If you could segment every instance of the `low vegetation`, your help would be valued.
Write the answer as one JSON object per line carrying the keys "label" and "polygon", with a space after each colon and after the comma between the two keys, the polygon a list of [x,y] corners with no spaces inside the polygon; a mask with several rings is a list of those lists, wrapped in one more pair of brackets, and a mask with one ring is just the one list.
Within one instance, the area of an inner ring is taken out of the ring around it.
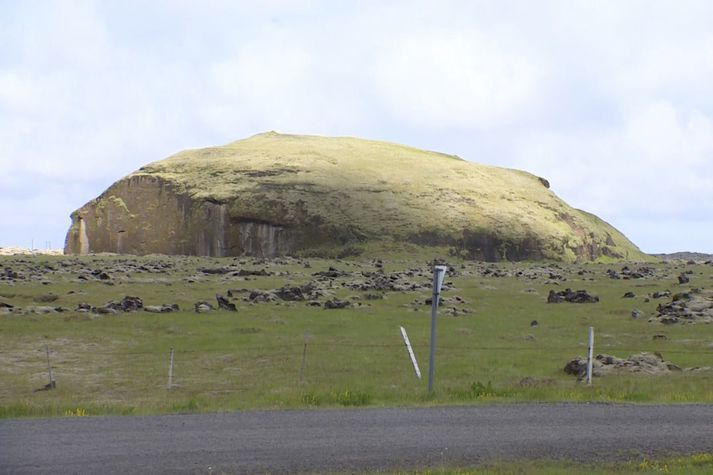
{"label": "low vegetation", "polygon": [[402,475],[516,475],[520,474],[537,475],[569,475],[573,473],[584,475],[612,474],[631,475],[659,474],[682,475],[710,474],[713,470],[713,453],[702,453],[684,457],[652,458],[639,458],[618,462],[611,462],[585,463],[573,461],[536,460],[495,462],[476,467],[442,467],[416,471],[380,472]]}
{"label": "low vegetation", "polygon": [[[431,267],[435,254],[416,259],[395,253],[383,260],[359,257],[333,260],[302,258],[273,259],[95,255],[83,257],[53,256],[0,256],[0,417],[41,416],[77,417],[104,414],[140,414],[238,410],[247,409],[507,403],[529,401],[583,401],[669,403],[713,403],[713,339],[710,326],[703,323],[662,324],[655,318],[659,304],[671,302],[672,296],[653,298],[655,292],[688,292],[713,285],[713,265],[701,263],[612,264],[482,263],[451,258],[438,320],[435,391],[427,392]],[[586,356],[588,327],[595,327],[595,352],[625,358],[642,352],[657,353],[678,368],[665,374],[627,373],[596,377],[590,387],[562,370],[575,356]],[[565,289],[584,290],[600,299],[592,303],[547,303],[548,293]],[[425,379],[417,380],[401,338],[399,326],[406,328]],[[107,311],[128,296],[139,297],[144,305],[136,311]],[[218,309],[217,293],[236,306],[237,311]],[[57,387],[45,389],[48,382],[47,351]],[[170,348],[174,349],[172,385],[167,388]],[[214,308],[198,314],[194,305],[202,300]],[[688,283],[679,283],[679,276],[686,274]]]}

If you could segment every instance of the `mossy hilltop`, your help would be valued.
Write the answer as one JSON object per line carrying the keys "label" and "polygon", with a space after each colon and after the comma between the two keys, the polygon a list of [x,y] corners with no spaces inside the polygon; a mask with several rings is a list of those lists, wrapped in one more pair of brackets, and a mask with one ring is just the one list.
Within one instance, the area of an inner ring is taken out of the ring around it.
{"label": "mossy hilltop", "polygon": [[550,190],[547,181],[526,172],[471,163],[454,156],[389,143],[352,138],[286,135],[269,132],[218,147],[185,151],[146,166],[114,183],[101,195],[73,213],[64,252],[74,254],[109,252],[143,255],[153,253],[218,256],[248,255],[269,257],[284,254],[332,255],[404,244],[448,247],[453,254],[487,261],[545,259],[580,261],[603,259],[652,260],[614,228],[594,215],[569,207]]}

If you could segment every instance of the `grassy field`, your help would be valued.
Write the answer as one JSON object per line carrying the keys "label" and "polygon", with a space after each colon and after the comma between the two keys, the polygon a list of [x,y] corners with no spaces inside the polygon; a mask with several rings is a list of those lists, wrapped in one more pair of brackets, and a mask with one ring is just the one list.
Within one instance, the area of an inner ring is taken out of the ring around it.
{"label": "grassy field", "polygon": [[[661,353],[665,359],[683,368],[713,367],[713,329],[708,325],[664,325],[646,322],[662,300],[644,298],[656,291],[711,287],[713,266],[702,264],[649,264],[655,275],[643,279],[615,280],[606,277],[607,268],[620,272],[624,264],[490,264],[454,261],[439,319],[435,391],[429,395],[427,383],[430,306],[424,303],[429,296],[430,262],[393,258],[384,262],[385,276],[397,275],[421,287],[416,291],[353,290],[342,284],[364,281],[363,274],[379,271],[373,260],[269,260],[152,256],[140,257],[108,256],[21,256],[0,258],[0,268],[21,274],[15,279],[0,281],[0,300],[23,310],[0,316],[0,416],[74,416],[104,414],[142,414],[274,408],[504,403],[527,401],[607,401],[649,403],[713,403],[713,370],[675,372],[659,376],[636,374],[596,378],[590,387],[563,372],[564,365],[576,355],[586,356],[588,326],[595,327],[595,352],[624,357],[644,351]],[[320,302],[336,298],[351,301],[349,308],[330,310],[300,302],[247,303],[249,289],[269,290],[315,282],[331,266],[348,275],[319,281],[325,293]],[[79,302],[97,306],[128,296],[140,296],[146,305],[179,304],[180,312],[157,314],[144,311],[105,315],[75,311]],[[547,292],[566,288],[585,289],[601,299],[595,304],[546,304]],[[238,311],[194,312],[194,303],[203,299],[215,305],[215,293],[226,295],[230,288]],[[400,335],[399,326],[406,327],[425,379],[416,379]],[[48,382],[46,347],[49,351],[56,389],[36,392]],[[167,389],[169,351],[175,348],[174,387]],[[61,307],[67,311],[43,315],[27,312],[41,306]],[[676,276],[690,270],[691,283],[679,286]],[[264,270],[272,276],[239,276],[238,272]],[[643,311],[642,318],[631,318],[633,308]],[[637,295],[634,299],[621,298],[629,290]],[[105,271],[109,278],[101,280],[98,271]],[[217,269],[227,272],[220,274],[205,272]]]}
{"label": "grassy field", "polygon": [[546,460],[536,461],[531,460],[521,461],[496,462],[473,468],[460,468],[446,467],[430,469],[425,471],[415,471],[387,472],[396,475],[518,475],[522,474],[535,475],[568,475],[574,473],[582,475],[617,474],[626,475],[659,474],[682,475],[700,475],[713,473],[713,454],[707,453],[693,455],[685,457],[675,457],[655,459],[644,458],[622,462],[586,463],[571,461],[550,461]]}

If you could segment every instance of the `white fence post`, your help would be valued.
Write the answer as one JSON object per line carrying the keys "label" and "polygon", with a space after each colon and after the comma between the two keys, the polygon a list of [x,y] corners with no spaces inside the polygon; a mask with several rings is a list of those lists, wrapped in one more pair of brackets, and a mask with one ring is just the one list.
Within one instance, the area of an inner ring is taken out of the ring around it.
{"label": "white fence post", "polygon": [[406,347],[412,363],[415,372],[418,379],[421,379],[421,373],[414,353],[407,334],[405,328],[401,325],[400,328],[403,340]]}
{"label": "white fence post", "polygon": [[174,348],[171,348],[170,351],[169,367],[167,389],[171,389],[172,387],[173,372],[174,362]]}

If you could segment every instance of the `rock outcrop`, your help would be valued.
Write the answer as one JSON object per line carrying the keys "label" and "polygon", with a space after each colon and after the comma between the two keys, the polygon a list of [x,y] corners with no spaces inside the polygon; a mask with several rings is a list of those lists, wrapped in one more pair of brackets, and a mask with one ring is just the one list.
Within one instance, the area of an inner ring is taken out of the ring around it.
{"label": "rock outcrop", "polygon": [[104,252],[144,255],[152,253],[217,256],[247,255],[265,257],[299,253],[326,256],[359,253],[364,246],[406,244],[443,247],[460,256],[488,261],[544,259],[586,261],[601,258],[637,260],[651,260],[614,228],[593,215],[571,208],[552,192],[547,181],[525,172],[470,163],[457,157],[393,144],[359,139],[284,135],[270,132],[219,147],[186,151],[146,166],[111,185],[105,192],[73,213],[65,245],[65,254],[82,254]]}
{"label": "rock outcrop", "polygon": [[657,310],[657,315],[649,320],[651,322],[657,322],[665,324],[691,324],[700,323],[709,324],[713,323],[713,291],[708,291],[697,289],[693,289],[690,291],[678,293],[673,295],[670,302],[659,304]]}
{"label": "rock outcrop", "polygon": [[[665,361],[660,353],[652,353],[644,352],[639,354],[633,355],[626,359],[618,358],[614,356],[603,354],[596,355],[592,362],[592,376],[604,376],[610,374],[620,374],[639,373],[652,375],[657,374],[667,374],[673,371],[680,371],[681,368],[669,362]],[[586,375],[587,359],[582,357],[578,356],[567,363],[564,368],[564,373],[575,375],[581,379]]]}

